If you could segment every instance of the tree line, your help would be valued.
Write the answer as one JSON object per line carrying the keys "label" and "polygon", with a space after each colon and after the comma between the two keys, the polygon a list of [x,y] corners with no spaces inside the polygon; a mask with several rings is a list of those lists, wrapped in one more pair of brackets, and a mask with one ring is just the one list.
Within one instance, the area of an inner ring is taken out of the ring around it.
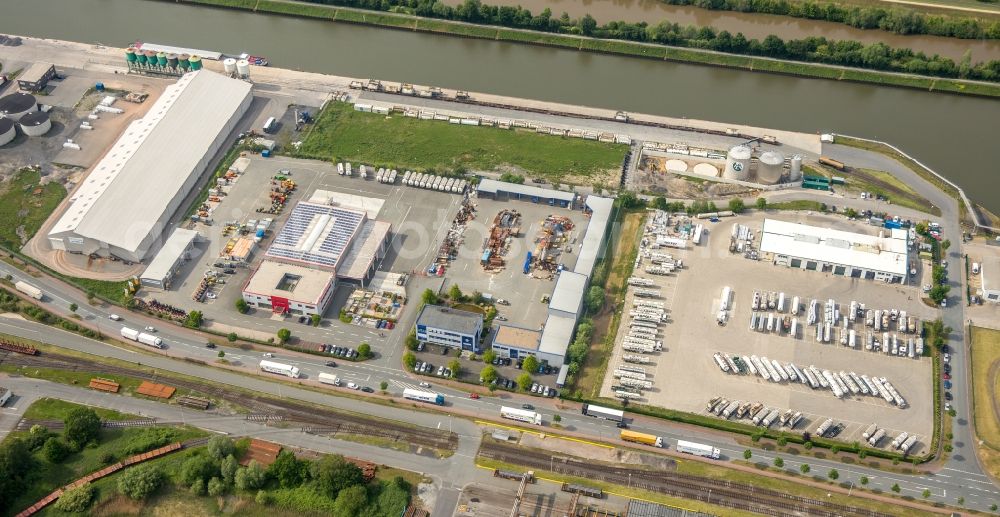
{"label": "tree line", "polygon": [[935,15],[921,13],[898,7],[885,8],[878,6],[852,6],[829,2],[774,0],[660,0],[670,5],[693,6],[705,9],[778,15],[840,23],[861,29],[878,29],[903,35],[924,34],[965,39],[1000,39],[1000,22],[992,22],[971,17]]}
{"label": "tree line", "polygon": [[[566,12],[556,18],[548,7],[536,16],[522,7],[486,5],[479,0],[465,0],[461,5],[451,6],[437,0],[310,0],[314,3],[346,6],[382,11],[405,12],[419,16],[555,33],[665,45],[751,56],[757,56],[895,72],[901,72],[939,77],[994,81],[1000,81],[1000,60],[973,63],[970,50],[959,62],[936,55],[931,56],[905,48],[894,48],[880,42],[865,45],[855,41],[836,41],[821,37],[785,40],[772,34],[761,40],[708,27],[684,26],[666,21],[653,25],[643,22],[612,21],[601,25],[589,14],[573,20]],[[788,3],[780,0],[760,0],[764,2]],[[996,29],[1000,38],[1000,25]],[[717,0],[723,2],[742,0]]]}

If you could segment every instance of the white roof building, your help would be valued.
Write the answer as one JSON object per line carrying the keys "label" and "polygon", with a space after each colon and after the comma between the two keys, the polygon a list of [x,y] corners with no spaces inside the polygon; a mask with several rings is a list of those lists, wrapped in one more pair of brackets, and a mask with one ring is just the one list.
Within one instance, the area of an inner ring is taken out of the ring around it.
{"label": "white roof building", "polygon": [[164,289],[168,289],[173,275],[182,262],[187,259],[193,244],[199,240],[201,235],[195,230],[176,228],[139,278],[142,285]]}
{"label": "white roof building", "polygon": [[328,307],[333,296],[335,284],[335,274],[329,271],[296,265],[264,260],[253,273],[243,288],[242,297],[251,306],[269,309],[276,313],[287,313],[304,315],[323,314]]}
{"label": "white roof building", "polygon": [[579,314],[584,296],[588,278],[586,275],[563,270],[559,275],[555,285],[553,293],[550,299],[549,308],[550,314],[556,314],[575,317]]}
{"label": "white roof building", "polygon": [[607,231],[607,226],[612,212],[614,199],[591,195],[586,198],[585,205],[591,212],[591,217],[586,230],[574,271],[590,277],[596,264],[603,254],[605,238]]}
{"label": "white roof building", "polygon": [[996,303],[1000,303],[1000,259],[993,257],[989,257],[982,262],[980,272],[982,284],[983,298]]}
{"label": "white roof building", "polygon": [[206,70],[184,74],[175,84],[168,86],[142,119],[133,121],[72,195],[70,205],[49,233],[49,241],[54,249],[86,254],[111,255],[130,261],[142,261],[176,211],[248,108],[252,99],[252,85]]}
{"label": "white roof building", "polygon": [[898,229],[886,230],[881,228],[879,236],[831,229],[765,218],[761,239],[760,250],[765,253],[771,253],[775,264],[810,270],[816,270],[851,277],[893,282],[903,281],[907,277],[908,261],[908,235],[906,230]]}

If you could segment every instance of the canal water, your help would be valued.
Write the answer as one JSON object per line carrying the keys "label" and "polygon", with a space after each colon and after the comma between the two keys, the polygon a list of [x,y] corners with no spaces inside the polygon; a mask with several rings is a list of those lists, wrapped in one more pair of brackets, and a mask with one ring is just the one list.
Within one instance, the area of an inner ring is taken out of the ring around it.
{"label": "canal water", "polygon": [[268,57],[274,66],[364,78],[368,77],[605,108],[809,132],[837,132],[890,141],[960,184],[972,198],[996,212],[1000,212],[997,154],[1000,102],[994,100],[814,79],[799,78],[480,40],[475,40],[153,1],[115,0],[3,0],[0,33],[126,46],[135,39],[233,53],[244,51]]}
{"label": "canal water", "polygon": [[[861,30],[839,23],[787,17],[775,15],[708,10],[695,7],[670,5],[656,0],[490,0],[486,3],[499,5],[522,6],[536,15],[548,7],[557,19],[564,11],[574,18],[589,14],[600,23],[611,21],[642,22],[655,25],[664,20],[682,25],[708,26],[734,34],[741,32],[748,38],[762,39],[771,34],[779,35],[784,40],[823,36],[832,40],[854,40],[867,44],[880,41],[892,47],[907,48],[923,52],[930,57],[936,54],[959,61],[967,50],[971,50],[973,62],[980,61],[1000,60],[1000,40],[964,40],[924,35],[901,35],[879,30]],[[464,0],[445,0],[452,5],[459,5]]]}

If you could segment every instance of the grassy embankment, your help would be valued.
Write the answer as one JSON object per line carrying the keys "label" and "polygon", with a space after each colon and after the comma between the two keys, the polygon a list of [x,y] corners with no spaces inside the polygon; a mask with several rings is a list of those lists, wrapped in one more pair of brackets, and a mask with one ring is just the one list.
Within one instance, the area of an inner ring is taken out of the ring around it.
{"label": "grassy embankment", "polygon": [[845,190],[853,193],[866,192],[884,197],[893,205],[899,206],[936,216],[941,216],[940,207],[932,206],[931,202],[915,191],[912,187],[889,172],[864,168],[851,168],[847,171],[838,171],[821,164],[814,167],[805,167],[806,174],[823,176],[827,177],[840,176],[845,177],[847,181],[846,185],[836,187],[839,192]]}
{"label": "grassy embankment", "polygon": [[971,327],[972,355],[972,379],[974,408],[974,418],[976,434],[982,443],[976,448],[985,469],[994,476],[1000,476],[1000,399],[1000,375],[996,375],[1000,368],[1000,331],[978,327]]}
{"label": "grassy embankment", "polygon": [[316,159],[357,161],[400,169],[451,171],[464,169],[493,170],[502,167],[511,167],[530,177],[541,176],[554,182],[588,184],[601,177],[618,173],[627,146],[572,138],[564,138],[527,131],[508,130],[486,127],[474,127],[430,121],[396,115],[387,116],[357,111],[350,104],[330,103],[320,115],[296,155]]}
{"label": "grassy embankment", "polygon": [[32,169],[22,169],[3,185],[0,194],[0,245],[17,250],[34,235],[53,211],[66,196],[66,191],[62,184],[51,182],[41,186],[39,172]]}
{"label": "grassy embankment", "polygon": [[[147,451],[168,443],[204,436],[205,432],[190,427],[177,427],[157,428],[101,429],[98,442],[69,455],[63,462],[56,464],[46,460],[41,450],[36,450],[32,454],[36,466],[31,473],[31,481],[26,490],[13,501],[9,508],[0,510],[0,515],[11,515],[40,499],[55,489],[72,481],[131,455]],[[41,399],[29,407],[24,418],[37,419],[63,420],[72,410],[83,406],[53,399]],[[93,408],[100,418],[108,420],[125,420],[139,417],[110,410]],[[9,434],[5,441],[15,437],[26,437],[30,433],[26,431],[16,431]],[[51,515],[64,514],[50,508],[46,513]],[[53,435],[60,436],[62,431],[53,431]]]}
{"label": "grassy embankment", "polygon": [[704,52],[677,47],[671,47],[620,40],[585,38],[551,33],[517,30],[500,27],[472,25],[444,20],[412,17],[392,13],[286,2],[275,0],[182,0],[193,3],[320,19],[483,39],[526,43],[570,49],[725,67],[737,69],[855,82],[992,97],[1000,97],[1000,84],[976,83],[946,78],[900,75],[885,72],[829,67],[800,61],[777,61],[750,56]]}

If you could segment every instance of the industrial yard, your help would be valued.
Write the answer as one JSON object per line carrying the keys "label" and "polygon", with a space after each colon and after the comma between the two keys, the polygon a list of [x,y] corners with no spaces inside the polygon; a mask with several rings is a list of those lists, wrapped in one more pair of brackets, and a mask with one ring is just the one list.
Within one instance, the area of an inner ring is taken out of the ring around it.
{"label": "industrial yard", "polygon": [[[760,424],[771,414],[770,425],[776,428],[795,420],[795,431],[814,433],[826,423],[825,434],[849,442],[865,440],[872,423],[884,431],[875,444],[886,448],[902,433],[919,436],[908,453],[923,454],[933,432],[932,361],[908,349],[923,342],[908,329],[934,313],[920,302],[919,286],[841,277],[837,274],[772,265],[775,256],[759,251],[762,217],[742,216],[686,221],[660,213],[660,219],[650,221],[624,309],[632,318],[623,320],[601,396],[627,398],[637,402],[706,415],[710,406],[720,414],[731,404],[730,419],[742,412],[747,424]],[[873,229],[839,218],[809,213],[777,215],[778,219],[834,229],[872,233]],[[903,401],[861,388],[862,376],[887,380]],[[842,317],[832,324],[830,339],[816,339],[816,328],[826,331],[824,311],[830,299]],[[688,239],[683,250],[672,247],[693,233],[699,224],[704,226],[699,245]],[[734,224],[745,226],[742,235],[754,234],[756,241],[732,241]],[[815,389],[809,377],[824,377],[824,370],[833,376],[843,371],[844,383],[815,379]],[[769,293],[784,293],[781,307],[767,308]],[[865,317],[883,316],[887,327],[866,325]],[[799,381],[791,362],[801,371],[815,365],[815,375],[803,372]],[[843,327],[852,307],[859,317]],[[754,310],[755,290],[764,302]],[[793,316],[792,304],[797,298],[800,307]],[[790,319],[797,319],[793,336]],[[810,316],[812,299],[818,304]]]}

